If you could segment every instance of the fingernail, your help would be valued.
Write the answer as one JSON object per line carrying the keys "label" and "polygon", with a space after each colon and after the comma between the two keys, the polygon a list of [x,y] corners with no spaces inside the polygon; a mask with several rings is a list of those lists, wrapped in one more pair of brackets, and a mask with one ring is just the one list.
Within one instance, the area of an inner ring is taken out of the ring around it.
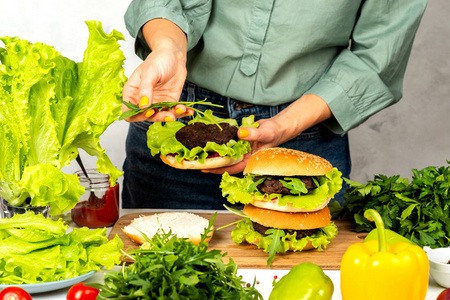
{"label": "fingernail", "polygon": [[239,129],[238,134],[239,138],[245,138],[249,136],[249,131],[246,129]]}
{"label": "fingernail", "polygon": [[176,109],[176,114],[184,114],[185,112],[183,109],[179,108]]}
{"label": "fingernail", "polygon": [[168,117],[165,117],[164,121],[167,122],[173,122],[174,121],[170,116],[166,116]]}
{"label": "fingernail", "polygon": [[152,109],[150,109],[146,111],[145,116],[146,118],[150,118],[153,114],[154,116],[155,111]]}
{"label": "fingernail", "polygon": [[141,107],[145,106],[149,104],[149,98],[147,96],[143,96],[140,101],[139,106],[140,107]]}

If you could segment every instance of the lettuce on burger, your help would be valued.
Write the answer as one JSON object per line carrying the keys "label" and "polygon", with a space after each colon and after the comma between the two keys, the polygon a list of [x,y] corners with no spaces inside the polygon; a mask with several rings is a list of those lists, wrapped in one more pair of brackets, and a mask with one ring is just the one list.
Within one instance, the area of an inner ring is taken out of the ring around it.
{"label": "lettuce on burger", "polygon": [[268,262],[269,266],[276,253],[283,253],[289,250],[298,251],[313,249],[323,250],[334,238],[337,234],[337,227],[331,220],[331,216],[327,204],[342,187],[341,173],[326,160],[320,157],[300,151],[282,148],[269,148],[258,151],[251,156],[245,169],[243,178],[231,176],[227,173],[223,174],[220,186],[224,197],[231,203],[240,203],[245,204],[243,211],[247,217],[237,223],[235,228],[232,232],[232,240],[239,245],[243,242],[254,244],[270,253]]}
{"label": "lettuce on burger", "polygon": [[[203,115],[198,114],[186,124],[177,121],[164,123],[160,122],[153,123],[149,128],[147,134],[148,146],[153,156],[159,154],[163,162],[173,167],[180,169],[202,169],[217,168],[232,165],[240,162],[245,154],[251,151],[250,142],[238,139],[237,132],[239,127],[236,119],[225,119],[214,116],[211,110],[205,110]],[[242,119],[241,127],[257,127],[258,125],[254,120],[254,115]]]}

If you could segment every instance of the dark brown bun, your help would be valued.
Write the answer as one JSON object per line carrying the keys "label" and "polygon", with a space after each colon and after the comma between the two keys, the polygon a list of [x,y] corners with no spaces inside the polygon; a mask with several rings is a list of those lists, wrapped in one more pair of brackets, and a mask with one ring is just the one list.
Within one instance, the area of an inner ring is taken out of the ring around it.
{"label": "dark brown bun", "polygon": [[257,151],[251,156],[244,170],[244,174],[268,175],[279,176],[316,176],[325,175],[327,172],[332,171],[333,167],[327,160],[315,155],[300,151],[289,149],[276,147],[274,148],[268,148]]}
{"label": "dark brown bun", "polygon": [[204,163],[201,163],[196,160],[191,161],[185,160],[180,161],[182,162],[177,162],[174,156],[164,156],[160,155],[161,159],[165,164],[178,169],[210,169],[223,167],[230,166],[236,164],[244,158],[235,159],[228,157],[218,157],[206,158]]}
{"label": "dark brown bun", "polygon": [[299,212],[293,213],[270,210],[256,207],[251,204],[246,204],[244,207],[243,212],[253,221],[267,227],[282,229],[303,230],[321,228],[330,224],[331,217],[329,208],[326,206],[321,210],[313,212]]}

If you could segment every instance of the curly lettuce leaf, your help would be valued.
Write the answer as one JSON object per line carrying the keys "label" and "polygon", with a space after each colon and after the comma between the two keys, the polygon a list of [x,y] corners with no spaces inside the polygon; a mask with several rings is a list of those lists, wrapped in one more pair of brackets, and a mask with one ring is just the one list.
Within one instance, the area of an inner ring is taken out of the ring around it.
{"label": "curly lettuce leaf", "polygon": [[[153,123],[149,128],[147,134],[147,144],[153,156],[160,154],[164,156],[171,154],[175,155],[175,159],[179,162],[183,160],[197,160],[201,163],[204,163],[209,154],[216,152],[221,156],[228,156],[235,159],[240,158],[245,154],[251,152],[251,146],[248,141],[238,140],[239,141],[232,140],[222,145],[212,142],[208,142],[204,148],[198,147],[191,149],[186,148],[183,144],[178,141],[175,136],[176,132],[185,126],[183,123],[177,121],[175,122],[168,122],[164,124],[160,122]],[[211,110],[205,110],[204,115],[197,114],[188,124],[191,124],[199,122],[207,124],[227,123],[234,126],[238,126],[236,120],[232,119],[224,119],[214,116]],[[242,126],[249,127],[256,127],[259,125],[254,122],[254,116],[243,118]]]}
{"label": "curly lettuce leaf", "polygon": [[0,246],[0,255],[3,257],[7,257],[14,254],[26,254],[37,250],[46,248],[51,247],[56,245],[69,244],[70,240],[67,236],[60,237],[46,240],[41,242],[28,242],[18,238],[11,236],[1,241]]}
{"label": "curly lettuce leaf", "polygon": [[224,172],[219,186],[222,191],[222,196],[227,198],[227,201],[233,204],[237,203],[248,204],[253,203],[253,195],[249,192],[257,188],[254,185],[254,176],[245,176],[241,178],[229,175],[228,172]]}
{"label": "curly lettuce leaf", "polygon": [[[75,174],[71,175],[63,173],[53,165],[43,164],[38,164],[30,167],[26,167],[23,177],[17,184],[23,191],[22,196],[25,195],[31,198],[30,204],[34,206],[50,206],[50,215],[57,215],[69,210],[75,206],[79,201],[80,197],[84,192],[84,188],[80,185],[78,176]],[[16,205],[14,201],[10,201],[11,205]]]}
{"label": "curly lettuce leaf", "polygon": [[256,199],[263,201],[270,201],[278,198],[278,205],[283,206],[290,204],[297,208],[311,209],[320,206],[329,198],[333,198],[335,194],[339,192],[343,184],[342,173],[335,168],[323,176],[315,177],[318,187],[306,194],[301,194],[302,188],[300,183],[288,177],[284,178],[286,186],[294,190],[298,195],[269,194],[260,192],[256,188],[255,177],[261,177],[252,174],[248,174],[242,178],[231,176],[225,172],[222,176],[220,187],[222,190],[222,195],[227,198],[227,201],[233,204],[237,203],[248,204],[252,203]]}
{"label": "curly lettuce leaf", "polygon": [[76,101],[76,105],[71,105],[66,120],[67,127],[61,145],[61,157],[66,166],[78,155],[77,148],[81,148],[91,155],[97,157],[97,171],[110,175],[110,185],[114,186],[118,178],[122,174],[111,162],[100,145],[100,137],[111,123],[115,121],[121,113],[122,88],[126,80],[124,73],[123,64],[125,57],[117,40],[124,40],[123,35],[114,29],[109,35],[104,32],[100,22],[86,22],[89,30],[89,39],[82,63],[78,63],[78,88],[73,91],[73,97]]}
{"label": "curly lettuce leaf", "polygon": [[60,219],[56,221],[45,217],[41,214],[36,214],[31,211],[27,211],[23,214],[16,214],[8,219],[0,219],[0,233],[2,232],[6,233],[5,236],[11,235],[18,239],[29,242],[39,242],[60,237],[64,235],[69,226]]}
{"label": "curly lettuce leaf", "polygon": [[[72,208],[84,192],[82,188],[68,188],[65,193],[57,193],[55,189],[58,184],[55,180],[65,177],[60,170],[78,156],[78,149],[83,149],[89,154],[97,157],[97,171],[110,175],[111,185],[115,185],[117,178],[122,174],[111,162],[100,145],[100,137],[106,129],[121,113],[121,92],[126,79],[122,65],[125,58],[119,47],[118,40],[124,40],[123,35],[115,30],[109,35],[104,33],[100,22],[88,21],[89,39],[82,63],[77,63],[63,56],[52,47],[41,43],[34,43],[14,37],[0,37],[6,48],[0,48],[0,136],[2,140],[0,147],[0,181],[1,195],[11,204],[21,206],[30,196],[32,205],[40,206],[51,205],[51,215],[60,214]],[[63,182],[75,182],[67,177]],[[45,171],[51,168],[57,169],[49,173]]]}

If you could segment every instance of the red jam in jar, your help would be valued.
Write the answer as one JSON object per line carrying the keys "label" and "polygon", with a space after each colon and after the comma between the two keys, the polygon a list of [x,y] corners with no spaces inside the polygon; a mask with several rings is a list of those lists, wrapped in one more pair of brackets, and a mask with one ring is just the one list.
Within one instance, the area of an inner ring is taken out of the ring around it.
{"label": "red jam in jar", "polygon": [[94,169],[88,169],[87,171],[88,179],[81,170],[75,173],[80,177],[80,184],[85,187],[85,194],[80,198],[80,202],[71,210],[71,216],[73,221],[79,226],[85,226],[91,228],[95,228],[111,226],[119,219],[119,184],[117,183],[111,188],[109,181],[109,176],[98,172]]}

